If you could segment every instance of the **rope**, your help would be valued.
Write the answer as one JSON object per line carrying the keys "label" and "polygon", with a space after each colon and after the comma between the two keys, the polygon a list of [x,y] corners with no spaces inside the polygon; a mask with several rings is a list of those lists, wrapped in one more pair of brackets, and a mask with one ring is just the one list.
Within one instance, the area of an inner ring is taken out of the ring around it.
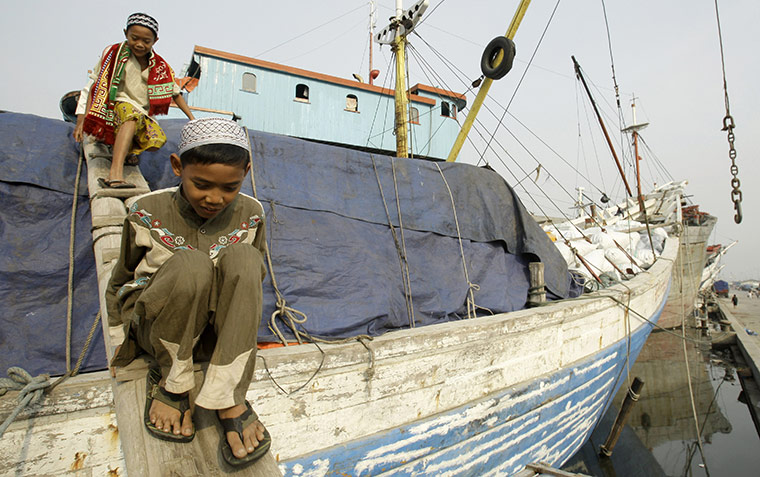
{"label": "rope", "polygon": [[[276,324],[278,318],[288,326],[299,344],[303,344],[305,339],[313,343],[321,353],[321,360],[319,366],[305,383],[291,391],[285,390],[273,376],[263,355],[257,354],[264,364],[267,373],[270,379],[280,391],[289,396],[303,389],[318,375],[324,364],[326,354],[318,343],[343,344],[357,339],[364,344],[362,340],[374,340],[369,335],[360,335],[342,339],[326,339],[315,336],[306,331],[302,325],[309,319],[306,314],[288,305],[278,286],[275,272],[268,243],[266,241],[263,245],[272,284],[276,297],[275,310],[270,317],[268,327],[278,338],[284,346],[288,346],[289,342]],[[249,160],[252,166],[253,158],[249,131],[244,127],[248,144]],[[253,167],[250,172],[253,197],[258,200]],[[270,201],[271,212],[273,217],[273,223],[281,223],[276,217],[274,202]]]}
{"label": "rope", "polygon": [[[684,251],[679,272],[681,288],[680,299],[681,329],[682,337],[685,337],[686,323],[686,315],[685,296],[687,293],[691,296],[691,289],[695,289],[693,282],[689,283],[685,282],[683,261],[687,262],[689,278],[694,275],[692,258],[691,256],[692,248],[689,240],[690,236],[684,219],[683,227],[684,247],[680,250]],[[698,446],[705,471],[708,477],[710,474],[708,469],[701,437],[701,433],[696,406],[688,356],[686,342],[684,339],[682,343],[691,408],[696,432],[696,442]]]}
{"label": "rope", "polygon": [[0,378],[0,396],[11,390],[16,390],[20,391],[18,398],[19,403],[0,426],[0,438],[25,407],[37,404],[41,401],[43,393],[48,393],[70,377],[77,375],[91,343],[102,313],[97,313],[74,368],[70,367],[70,357],[73,303],[73,281],[74,259],[75,223],[81,172],[84,159],[84,151],[80,149],[79,158],[75,182],[70,229],[69,262],[69,268],[67,292],[66,370],[66,372],[54,382],[50,381],[49,375],[43,374],[33,377],[26,371],[19,367],[12,367],[7,370],[8,378]]}
{"label": "rope", "polygon": [[36,404],[42,399],[43,392],[50,384],[49,375],[41,375],[33,378],[30,374],[21,368],[17,367],[10,367],[8,371],[9,378],[0,378],[0,397],[10,390],[19,390],[18,404],[11,413],[0,426],[0,438],[4,433],[13,421],[26,406]]}
{"label": "rope", "polygon": [[[413,309],[411,307],[411,296],[410,283],[407,282],[408,272],[408,262],[405,247],[402,247],[391,218],[375,161],[374,155],[370,154],[370,158],[372,163],[384,208],[391,233],[396,249],[402,274],[402,278],[410,328],[414,327]],[[394,172],[394,185],[396,184],[395,177],[395,169]],[[399,224],[401,218],[399,212]]]}
{"label": "rope", "polygon": [[400,204],[399,194],[395,164],[395,160],[391,158],[392,173],[394,185],[395,198],[397,207],[397,213],[401,238],[401,246],[403,250],[404,262],[404,277],[406,290],[408,291],[407,298],[408,315],[410,318],[410,326],[414,327],[416,322],[414,314],[413,299],[413,294],[411,288],[411,280],[409,270],[409,266],[407,250],[405,244],[405,237]]}
{"label": "rope", "polygon": [[471,319],[476,317],[476,309],[479,308],[475,303],[474,292],[480,289],[479,285],[471,282],[469,278],[466,261],[463,248],[461,234],[456,209],[452,192],[444,175],[438,163],[434,163],[440,174],[449,194],[451,204],[455,223],[462,262],[464,277],[468,285],[467,300],[467,317]]}
{"label": "rope", "polygon": [[65,350],[66,356],[66,369],[67,373],[71,371],[71,358],[70,354],[71,348],[72,323],[73,301],[73,290],[75,230],[76,220],[76,214],[78,203],[78,196],[81,172],[84,159],[84,147],[80,147],[80,150],[75,181],[70,224],[69,259],[68,274],[67,297],[66,330]]}

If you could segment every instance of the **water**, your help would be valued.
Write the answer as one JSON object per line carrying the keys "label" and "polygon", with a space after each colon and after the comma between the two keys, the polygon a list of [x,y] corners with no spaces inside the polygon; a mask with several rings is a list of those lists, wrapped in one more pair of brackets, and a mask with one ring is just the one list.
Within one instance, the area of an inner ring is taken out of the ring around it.
{"label": "water", "polygon": [[[627,383],[613,400],[613,405],[589,441],[562,469],[601,477],[644,476],[760,476],[760,439],[746,404],[740,401],[741,386],[729,352],[712,352],[707,341],[699,344],[687,341],[688,370],[684,356],[683,342],[679,336],[659,331],[651,335],[631,371],[631,376],[639,376],[645,384],[610,459],[597,458],[599,446],[604,443],[623,399]],[[689,390],[689,374],[702,437],[701,451],[698,443]],[[691,339],[701,339],[695,330],[690,330]]]}

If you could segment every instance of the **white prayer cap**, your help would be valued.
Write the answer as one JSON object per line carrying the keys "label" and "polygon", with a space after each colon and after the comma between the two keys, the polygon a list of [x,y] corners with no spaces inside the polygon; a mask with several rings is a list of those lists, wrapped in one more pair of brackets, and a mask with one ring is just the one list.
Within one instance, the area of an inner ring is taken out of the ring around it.
{"label": "white prayer cap", "polygon": [[229,144],[237,146],[249,151],[248,139],[245,130],[234,121],[228,119],[216,117],[206,117],[188,121],[182,129],[180,133],[180,140],[178,154],[180,156],[185,152],[198,146],[212,144]]}
{"label": "white prayer cap", "polygon": [[129,16],[127,20],[126,29],[129,29],[130,26],[136,25],[143,26],[149,28],[153,32],[156,37],[158,36],[158,22],[151,16],[144,13],[134,13]]}

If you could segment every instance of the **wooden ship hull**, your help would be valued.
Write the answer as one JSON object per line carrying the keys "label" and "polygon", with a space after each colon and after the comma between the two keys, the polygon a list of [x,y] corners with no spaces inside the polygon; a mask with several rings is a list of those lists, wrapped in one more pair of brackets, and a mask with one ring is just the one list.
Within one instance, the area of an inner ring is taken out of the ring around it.
{"label": "wooden ship hull", "polygon": [[[284,400],[262,371],[248,395],[261,403],[262,417],[286,445],[273,445],[284,475],[436,475],[513,475],[532,462],[545,462],[558,467],[579,449],[593,430],[625,376],[626,365],[635,359],[664,305],[671,273],[668,257],[674,257],[678,239],[672,239],[657,264],[628,283],[573,300],[479,320],[451,323],[424,329],[402,331],[376,339],[369,345],[371,352],[357,344],[326,348],[330,361],[323,366],[323,377],[317,377],[305,392]],[[287,383],[303,382],[319,364],[319,352],[299,348],[264,352],[272,375]]]}
{"label": "wooden ship hull", "polygon": [[[605,411],[663,310],[680,241],[670,236],[661,257],[651,268],[621,284],[573,299],[550,302],[536,308],[391,332],[367,342],[293,346],[259,350],[256,374],[247,395],[274,438],[270,455],[260,465],[233,475],[370,475],[513,475],[536,461],[560,466],[582,446]],[[197,438],[190,444],[180,446],[151,439],[142,425],[145,370],[139,362],[112,378],[104,371],[75,376],[19,418],[6,433],[0,456],[0,466],[12,473],[56,475],[79,469],[97,475],[154,475],[168,465],[183,475],[222,475],[235,470],[224,467],[218,452],[219,431],[212,413],[196,413]],[[120,228],[126,210],[121,199],[98,189],[95,178],[107,168],[107,160],[96,150],[87,152],[95,258],[100,288],[104,288],[119,245]],[[129,167],[127,179],[135,181],[140,191],[148,188],[138,169]],[[661,195],[660,202],[679,201],[680,188]],[[13,401],[1,400],[3,416],[13,407]]]}
{"label": "wooden ship hull", "polygon": [[695,326],[693,311],[702,279],[702,274],[706,264],[707,256],[707,247],[710,235],[717,221],[715,217],[702,213],[697,212],[696,217],[689,218],[689,214],[684,214],[683,229],[681,236],[681,242],[673,272],[673,282],[668,299],[661,317],[660,326],[667,329],[679,327],[683,324],[687,326]]}
{"label": "wooden ship hull", "polygon": [[[679,248],[679,236],[670,236],[655,264],[623,282],[571,299],[567,289],[571,277],[559,252],[498,174],[466,165],[433,165],[420,161],[375,157],[377,150],[359,156],[345,151],[334,153],[335,163],[303,165],[326,146],[305,141],[269,146],[252,138],[256,178],[269,221],[284,229],[306,213],[314,214],[297,243],[316,237],[315,253],[301,254],[295,264],[325,250],[319,222],[337,217],[352,219],[350,239],[359,229],[374,228],[377,237],[345,247],[378,254],[382,266],[392,262],[397,280],[397,249],[390,245],[388,228],[394,227],[381,186],[391,191],[399,178],[401,193],[395,223],[400,229],[402,207],[407,234],[418,233],[460,251],[472,244],[471,266],[475,248],[494,250],[498,259],[514,263],[524,289],[514,292],[507,272],[497,284],[500,292],[517,296],[518,306],[468,319],[462,317],[464,291],[452,307],[432,310],[417,327],[412,312],[408,323],[380,329],[371,340],[268,348],[258,351],[255,375],[247,396],[274,439],[269,455],[248,469],[229,469],[219,455],[220,428],[213,412],[195,412],[196,438],[183,446],[152,439],[142,425],[146,363],[138,360],[112,377],[102,371],[72,378],[19,418],[8,431],[0,455],[0,467],[13,474],[62,474],[76,470],[85,474],[178,475],[515,475],[534,462],[560,466],[583,445],[604,413],[665,307]],[[138,187],[132,190],[102,190],[96,182],[108,172],[108,151],[85,147],[93,244],[101,311],[106,311],[104,292],[119,252],[121,227],[127,213],[124,198],[152,190],[138,168],[126,166],[125,179]],[[544,262],[543,252],[563,265],[546,277],[547,291],[560,282],[566,287],[550,301],[526,309],[528,255]],[[682,185],[660,186],[648,217],[679,208]],[[421,255],[417,279],[439,274],[439,261],[460,269],[459,258]],[[479,207],[460,209],[460,221],[470,229],[463,234],[451,218],[470,195]],[[329,311],[336,317],[364,304],[348,300]],[[470,281],[465,264],[465,281],[457,276],[456,291],[485,288]],[[302,151],[298,160],[274,175],[274,164],[293,161],[293,151]],[[321,179],[330,186],[312,196],[297,196],[304,190],[311,192]],[[110,358],[116,344],[104,326],[105,347]],[[672,214],[661,214],[660,226],[672,224]],[[434,206],[445,219],[430,223]],[[405,82],[397,80],[398,97],[404,98]],[[346,173],[357,175],[357,183],[346,186]],[[312,322],[333,318],[322,310]],[[2,399],[0,410],[9,411],[14,404]],[[481,258],[481,272],[488,273],[491,264]],[[302,173],[308,179],[296,184],[292,177]],[[203,378],[203,365],[197,366],[196,381]],[[420,95],[419,105],[435,101]],[[408,152],[407,146],[399,143],[396,151]],[[443,303],[443,294],[429,293]],[[263,66],[246,60],[248,68]],[[626,218],[634,218],[626,203]],[[404,207],[417,206],[416,215]],[[359,202],[372,213],[358,210]],[[388,254],[376,253],[383,245]],[[406,125],[405,115],[396,123]]]}

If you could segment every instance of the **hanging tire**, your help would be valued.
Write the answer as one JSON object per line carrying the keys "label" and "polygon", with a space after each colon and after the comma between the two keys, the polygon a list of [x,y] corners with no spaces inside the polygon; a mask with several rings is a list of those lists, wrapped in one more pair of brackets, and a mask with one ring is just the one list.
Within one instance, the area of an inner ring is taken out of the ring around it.
{"label": "hanging tire", "polygon": [[[514,42],[505,36],[500,36],[493,39],[487,46],[483,53],[481,61],[481,70],[483,75],[494,80],[501,79],[511,70],[516,50]],[[505,52],[502,61],[496,66],[493,65],[500,51]]]}

